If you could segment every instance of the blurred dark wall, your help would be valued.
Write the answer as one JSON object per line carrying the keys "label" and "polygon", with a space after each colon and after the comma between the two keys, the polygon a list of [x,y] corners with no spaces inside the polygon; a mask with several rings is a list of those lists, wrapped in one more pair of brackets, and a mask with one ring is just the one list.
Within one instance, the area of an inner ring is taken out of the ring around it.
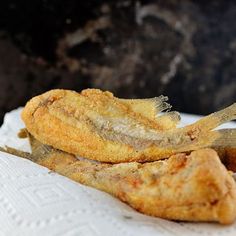
{"label": "blurred dark wall", "polygon": [[96,0],[91,1],[65,0],[23,0],[3,0],[0,4],[0,120],[5,112],[22,105],[32,96],[53,88],[65,88],[79,90],[89,87],[94,87],[112,91],[117,96],[131,98],[157,96],[161,94],[168,95],[175,109],[180,111],[193,113],[204,114],[217,110],[236,101],[236,1],[225,1],[221,0],[209,1],[174,0],[138,1],[120,0],[116,1]]}

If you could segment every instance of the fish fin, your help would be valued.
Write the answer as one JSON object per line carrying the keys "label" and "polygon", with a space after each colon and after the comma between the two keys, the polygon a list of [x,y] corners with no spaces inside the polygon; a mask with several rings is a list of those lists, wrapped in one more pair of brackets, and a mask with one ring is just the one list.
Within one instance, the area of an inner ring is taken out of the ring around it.
{"label": "fish fin", "polygon": [[32,160],[31,155],[30,153],[19,150],[8,146],[4,146],[6,147],[0,147],[0,151],[10,154],[23,158],[27,159]]}
{"label": "fish fin", "polygon": [[167,111],[171,109],[171,105],[165,101],[169,100],[168,99],[168,98],[164,96],[160,96],[158,97],[151,98],[145,99],[117,99],[121,102],[124,103],[130,107],[134,112],[141,114],[141,115],[158,123],[158,125],[160,121],[164,129],[175,128],[177,124],[180,119],[178,113],[176,112],[167,112],[159,117],[160,112]]}
{"label": "fish fin", "polygon": [[214,146],[219,147],[236,147],[236,129],[220,129],[222,130],[217,130],[212,132],[216,132],[220,135],[219,136],[214,142],[212,145],[214,148]]}
{"label": "fish fin", "polygon": [[225,123],[233,120],[236,119],[236,103],[232,104],[232,105],[225,108],[221,110],[210,114],[202,118],[198,121],[190,125],[185,127],[186,128],[190,128],[194,127],[197,128],[202,131],[211,130]]}
{"label": "fish fin", "polygon": [[175,111],[170,111],[172,112],[166,112],[163,114],[157,117],[156,120],[161,127],[165,130],[175,129],[176,127],[179,123],[181,119],[180,115],[179,113]]}

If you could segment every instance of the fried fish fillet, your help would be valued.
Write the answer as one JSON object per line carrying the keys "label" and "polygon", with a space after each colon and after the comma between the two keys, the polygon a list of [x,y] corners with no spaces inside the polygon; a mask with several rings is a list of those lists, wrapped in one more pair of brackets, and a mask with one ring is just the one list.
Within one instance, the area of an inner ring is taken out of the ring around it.
{"label": "fried fish fillet", "polygon": [[231,120],[236,117],[236,104],[218,112],[212,114],[191,125],[181,128],[176,128],[180,118],[177,112],[169,112],[158,116],[158,113],[171,107],[166,102],[166,97],[163,96],[151,99],[138,99],[130,100],[116,98],[109,92],[105,92],[95,89],[88,89],[78,93],[67,90],[53,90],[45,93],[30,100],[26,105],[22,113],[22,118],[28,131],[37,139],[44,144],[52,146],[63,151],[95,160],[114,163],[136,161],[141,162],[157,160],[168,157],[174,153],[185,152],[205,147],[212,147],[216,145],[220,147],[223,145],[236,146],[236,131],[232,129],[228,130],[214,131],[211,130],[223,123]]}
{"label": "fried fish fillet", "polygon": [[97,163],[83,159],[78,159],[74,155],[63,152],[42,144],[31,136],[32,155],[29,153],[17,152],[13,149],[7,149],[8,152],[21,156],[46,167],[77,182],[99,189],[117,197],[139,211],[145,214],[172,220],[218,222],[224,224],[232,223],[236,217],[236,184],[231,175],[222,164],[216,152],[211,149],[205,149],[194,151],[189,155],[183,154],[179,154],[172,156],[168,159],[146,163],[140,163],[136,162],[116,164]]}

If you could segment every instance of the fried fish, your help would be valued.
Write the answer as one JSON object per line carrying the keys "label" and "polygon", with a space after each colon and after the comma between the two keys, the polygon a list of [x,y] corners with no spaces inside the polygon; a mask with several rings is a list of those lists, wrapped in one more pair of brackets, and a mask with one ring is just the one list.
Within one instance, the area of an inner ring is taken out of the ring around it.
{"label": "fried fish", "polygon": [[115,164],[100,163],[75,157],[75,156],[42,144],[30,135],[30,140],[32,149],[32,153],[19,152],[10,148],[7,149],[8,152],[21,156],[46,167],[77,182],[93,187],[106,192],[120,199],[139,211],[145,214],[172,220],[218,222],[224,224],[232,223],[236,217],[236,184],[233,179],[231,173],[227,171],[221,162],[215,151],[211,149],[205,149],[194,151],[189,155],[183,154],[179,154],[172,156],[168,159],[146,163],[140,163],[136,162]]}
{"label": "fried fish", "polygon": [[170,109],[170,105],[166,103],[167,98],[163,96],[149,99],[121,99],[114,97],[112,93],[108,92],[103,92],[97,89],[87,89],[79,93],[67,90],[52,90],[36,97],[30,100],[26,105],[22,113],[22,118],[28,131],[37,139],[44,144],[49,145],[57,149],[94,160],[105,162],[116,163],[136,161],[141,162],[158,160],[168,157],[173,154],[183,152],[189,152],[200,148],[216,146],[220,148],[227,146],[236,146],[236,132],[234,129],[215,131],[213,129],[225,122],[235,119],[236,115],[236,104],[205,117],[193,124],[182,128],[176,128],[180,119],[178,112],[166,112],[160,116],[160,112]]}

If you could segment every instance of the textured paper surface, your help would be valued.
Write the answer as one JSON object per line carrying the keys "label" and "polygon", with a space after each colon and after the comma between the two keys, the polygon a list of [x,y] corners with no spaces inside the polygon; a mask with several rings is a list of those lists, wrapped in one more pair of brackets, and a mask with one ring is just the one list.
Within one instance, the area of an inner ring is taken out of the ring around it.
{"label": "textured paper surface", "polygon": [[[222,226],[218,224],[206,223],[179,223],[143,215],[137,212],[125,204],[105,193],[89,187],[84,186],[52,172],[45,168],[23,159],[0,152],[0,236],[5,235],[30,235],[75,236],[106,235],[139,236],[144,235],[153,236],[178,235],[182,236],[197,235],[215,235],[236,236],[236,224],[228,226]],[[21,140],[17,138],[17,131],[24,126],[20,118],[20,109],[8,113],[5,117],[4,123],[0,130],[0,145],[2,146],[6,144],[22,150],[29,151],[29,146],[26,140]],[[199,117],[188,115],[183,115],[182,119],[185,124],[195,121]],[[225,125],[231,127],[236,125],[232,123],[229,125]]]}

